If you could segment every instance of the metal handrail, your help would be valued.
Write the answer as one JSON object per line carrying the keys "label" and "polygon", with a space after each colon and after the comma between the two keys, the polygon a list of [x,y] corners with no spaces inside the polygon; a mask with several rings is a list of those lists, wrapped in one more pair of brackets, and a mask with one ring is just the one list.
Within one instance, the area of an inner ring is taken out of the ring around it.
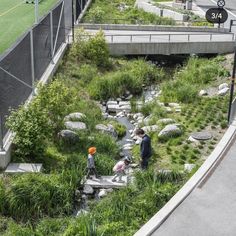
{"label": "metal handrail", "polygon": [[[152,42],[153,37],[157,36],[162,37],[166,37],[167,35],[167,41],[169,42],[171,41],[171,37],[178,36],[186,36],[188,42],[191,42],[191,35],[192,37],[197,36],[209,36],[209,41],[212,42],[213,40],[213,36],[220,36],[220,34],[214,34],[210,33],[212,34],[105,34],[106,39],[108,37],[112,38],[111,39],[110,42],[113,43],[114,43],[114,38],[117,37],[129,37],[129,39],[128,41],[132,43],[134,37],[148,37],[148,42]],[[232,41],[235,41],[235,35],[233,34],[228,34],[232,36]],[[185,40],[181,40],[182,41],[186,42]],[[177,40],[177,41],[181,41],[179,40]],[[229,41],[231,40],[226,40]],[[218,41],[213,41],[216,42]],[[147,42],[146,40],[145,42]]]}

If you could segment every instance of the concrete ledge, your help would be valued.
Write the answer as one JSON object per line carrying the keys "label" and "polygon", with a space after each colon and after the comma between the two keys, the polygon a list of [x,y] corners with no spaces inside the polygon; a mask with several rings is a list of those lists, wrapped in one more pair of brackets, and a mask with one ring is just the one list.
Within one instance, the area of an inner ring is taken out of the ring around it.
{"label": "concrete ledge", "polygon": [[42,164],[34,163],[13,163],[9,164],[4,172],[6,174],[24,173],[29,173],[33,172],[36,173],[41,172],[42,168]]}
{"label": "concrete ledge", "polygon": [[163,208],[159,211],[138,231],[133,236],[150,236],[154,231],[158,229],[161,225],[172,213],[188,196],[204,179],[211,170],[217,163],[221,159],[228,149],[232,141],[235,136],[236,130],[236,125],[234,122],[228,129],[212,153],[198,170],[187,182],[166,204]]}
{"label": "concrete ledge", "polygon": [[187,15],[179,13],[176,11],[171,10],[163,8],[164,9],[159,8],[158,6],[152,5],[152,4],[148,2],[144,2],[140,1],[141,2],[137,2],[136,6],[139,8],[144,10],[144,11],[152,13],[160,16],[167,17],[171,18],[177,21],[187,21],[188,17]]}
{"label": "concrete ledge", "polygon": [[216,54],[232,53],[234,50],[235,41],[231,41],[221,42],[168,42],[146,43],[110,43],[108,44],[111,56],[112,55],[166,55],[189,54]]}
{"label": "concrete ledge", "polygon": [[229,33],[229,29],[223,28],[202,27],[192,27],[174,26],[170,26],[150,25],[137,25],[117,24],[96,24],[84,23],[80,23],[75,27],[77,28],[82,27],[86,29],[90,29],[97,30],[101,29],[106,30],[118,30],[137,31],[163,31],[182,32],[207,32],[212,33],[210,32],[219,33]]}

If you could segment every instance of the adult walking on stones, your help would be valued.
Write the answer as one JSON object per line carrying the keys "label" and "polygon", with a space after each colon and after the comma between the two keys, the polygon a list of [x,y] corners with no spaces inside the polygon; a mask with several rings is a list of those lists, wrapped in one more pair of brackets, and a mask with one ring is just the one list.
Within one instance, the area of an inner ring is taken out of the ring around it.
{"label": "adult walking on stones", "polygon": [[136,135],[143,139],[140,145],[140,150],[141,161],[140,163],[142,171],[147,169],[149,160],[152,154],[151,145],[151,141],[150,137],[146,134],[145,133],[143,129],[137,129],[136,131]]}
{"label": "adult walking on stones", "polygon": [[87,170],[88,170],[86,177],[88,180],[88,178],[92,179],[91,175],[94,174],[96,178],[99,178],[100,177],[97,173],[95,166],[94,156],[96,152],[96,147],[90,147],[88,150],[87,166]]}

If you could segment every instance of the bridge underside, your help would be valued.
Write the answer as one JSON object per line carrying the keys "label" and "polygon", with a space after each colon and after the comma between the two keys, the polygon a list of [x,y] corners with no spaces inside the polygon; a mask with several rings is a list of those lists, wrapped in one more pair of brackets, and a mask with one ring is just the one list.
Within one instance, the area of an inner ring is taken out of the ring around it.
{"label": "bridge underside", "polygon": [[109,43],[110,54],[113,55],[158,55],[158,54],[162,55],[166,55],[189,54],[214,54],[218,53],[219,54],[232,53],[234,50],[235,42],[224,42],[220,41],[220,42],[173,42],[153,43]]}

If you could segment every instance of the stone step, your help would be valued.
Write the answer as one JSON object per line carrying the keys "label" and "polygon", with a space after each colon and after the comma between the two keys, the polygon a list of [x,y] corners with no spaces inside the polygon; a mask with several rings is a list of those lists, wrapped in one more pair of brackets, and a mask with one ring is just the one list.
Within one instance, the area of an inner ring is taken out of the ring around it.
{"label": "stone step", "polygon": [[36,163],[10,163],[5,170],[4,173],[10,174],[21,173],[28,173],[32,172],[37,173],[42,171],[42,164]]}
{"label": "stone step", "polygon": [[[127,186],[127,176],[122,176],[122,181],[123,179],[124,183],[114,182],[112,182],[112,178],[115,176],[102,176],[98,179],[94,177],[92,178],[94,179],[88,179],[82,184],[87,185],[88,185],[92,187],[93,188],[119,188]],[[85,177],[83,178],[85,179]]]}

